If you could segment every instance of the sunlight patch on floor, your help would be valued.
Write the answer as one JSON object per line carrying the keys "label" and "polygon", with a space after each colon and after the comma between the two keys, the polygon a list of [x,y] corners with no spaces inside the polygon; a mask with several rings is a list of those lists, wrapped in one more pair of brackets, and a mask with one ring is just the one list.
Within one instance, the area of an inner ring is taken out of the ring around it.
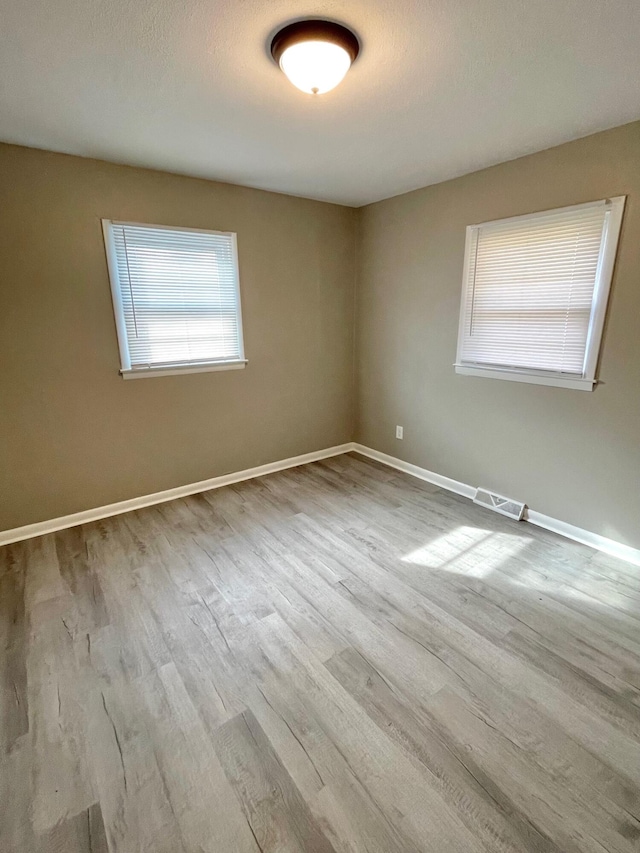
{"label": "sunlight patch on floor", "polygon": [[497,532],[469,526],[460,526],[453,531],[403,556],[401,561],[421,566],[479,578],[486,576],[496,567],[517,554],[533,541],[531,537]]}

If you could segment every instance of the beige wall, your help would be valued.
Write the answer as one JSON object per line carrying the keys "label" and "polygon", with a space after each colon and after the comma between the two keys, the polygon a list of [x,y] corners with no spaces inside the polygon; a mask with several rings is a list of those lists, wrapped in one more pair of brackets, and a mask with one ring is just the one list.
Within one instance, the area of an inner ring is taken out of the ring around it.
{"label": "beige wall", "polygon": [[[352,209],[253,190],[0,144],[0,530],[94,507],[338,444],[352,438],[354,227],[356,214]],[[237,231],[247,365],[245,370],[122,381],[100,221],[101,217],[170,225]]]}
{"label": "beige wall", "polygon": [[[0,144],[0,530],[106,504],[337,444],[353,439],[450,477],[524,499],[532,508],[640,548],[640,122],[357,210],[243,188]],[[456,375],[453,371],[466,224],[621,194],[628,197],[602,353],[599,387],[592,393]],[[122,381],[118,373],[118,350],[99,218],[238,231],[245,338],[249,364],[246,370]],[[353,380],[355,254],[359,257],[357,273],[356,389]],[[395,424],[405,427],[404,442],[394,439]]]}
{"label": "beige wall", "polygon": [[[527,502],[533,509],[640,548],[640,123],[635,123],[363,208],[360,212],[361,241],[357,304],[357,385],[359,389],[357,441],[468,484],[485,486]],[[465,230],[468,224],[624,194],[628,196],[601,357],[600,384],[592,393],[454,374]],[[404,442],[394,440],[395,424],[405,426]]]}

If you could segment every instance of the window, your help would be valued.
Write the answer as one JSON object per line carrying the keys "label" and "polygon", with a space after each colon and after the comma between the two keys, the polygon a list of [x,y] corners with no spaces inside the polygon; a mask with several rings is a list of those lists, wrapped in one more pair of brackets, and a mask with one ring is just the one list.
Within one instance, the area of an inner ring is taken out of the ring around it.
{"label": "window", "polygon": [[236,241],[236,234],[155,226],[102,220],[121,359],[121,373],[125,378],[245,367],[244,359]]}
{"label": "window", "polygon": [[606,200],[471,226],[467,228],[456,372],[461,373],[586,390],[593,389],[608,296],[624,206],[625,196]]}

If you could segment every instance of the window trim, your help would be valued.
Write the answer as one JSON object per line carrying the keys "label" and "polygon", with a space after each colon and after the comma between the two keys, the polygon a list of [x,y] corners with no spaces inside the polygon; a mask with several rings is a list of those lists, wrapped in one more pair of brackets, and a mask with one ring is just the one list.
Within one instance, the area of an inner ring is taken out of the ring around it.
{"label": "window trim", "polygon": [[455,369],[457,374],[507,380],[587,391],[592,391],[598,381],[596,377],[609,295],[613,276],[626,197],[625,195],[603,199],[607,207],[597,270],[586,344],[582,375],[540,370],[466,362],[462,360],[462,353],[465,324],[467,319],[465,310],[472,236],[474,231],[525,220],[530,221],[550,215],[590,208],[600,200],[501,219],[467,226],[466,230],[462,284]]}
{"label": "window trim", "polygon": [[[243,369],[249,361],[245,357],[242,310],[239,280],[239,265],[236,232],[204,229],[107,219],[101,220],[119,349],[121,366],[119,372],[123,379],[134,379],[153,376],[157,377],[181,374]],[[219,235],[231,238],[234,269],[234,279],[238,320],[238,337],[240,358],[194,362],[160,363],[143,367],[132,367],[122,301],[115,247],[112,231],[113,225],[154,228],[170,231],[188,232]]]}

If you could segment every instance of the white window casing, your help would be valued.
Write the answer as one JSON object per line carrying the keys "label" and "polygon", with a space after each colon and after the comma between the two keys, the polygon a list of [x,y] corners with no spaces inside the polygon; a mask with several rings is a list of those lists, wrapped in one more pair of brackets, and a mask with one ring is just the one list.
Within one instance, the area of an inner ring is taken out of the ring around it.
{"label": "white window casing", "polygon": [[236,235],[231,233],[102,220],[123,378],[133,378],[242,368],[246,364],[243,341]]}
{"label": "white window casing", "polygon": [[455,367],[457,373],[592,391],[596,381],[596,371],[625,200],[622,196],[610,199],[475,225],[467,227],[457,355]]}

